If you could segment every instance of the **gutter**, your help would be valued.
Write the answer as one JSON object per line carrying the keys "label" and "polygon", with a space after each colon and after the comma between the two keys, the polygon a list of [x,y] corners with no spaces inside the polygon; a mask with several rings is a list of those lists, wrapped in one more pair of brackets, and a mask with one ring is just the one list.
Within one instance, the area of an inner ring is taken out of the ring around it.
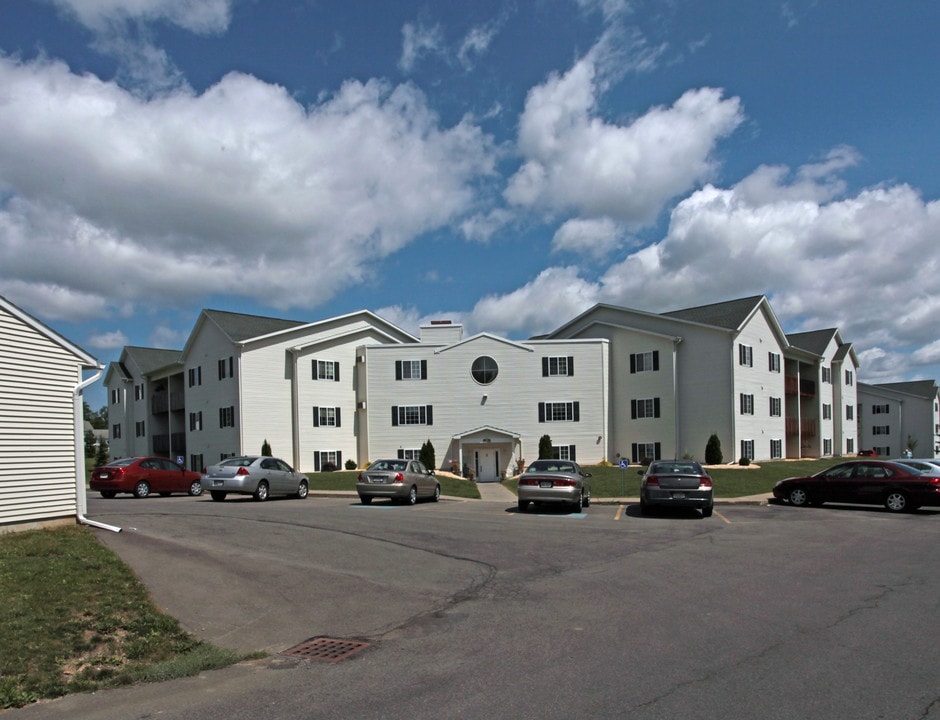
{"label": "gutter", "polygon": [[91,520],[86,517],[87,505],[84,477],[85,460],[84,455],[83,413],[81,399],[82,391],[101,377],[104,368],[98,367],[95,375],[81,382],[73,388],[75,415],[75,429],[76,437],[75,450],[76,472],[76,496],[77,504],[76,517],[79,523],[84,524],[117,533],[121,532],[123,528]]}

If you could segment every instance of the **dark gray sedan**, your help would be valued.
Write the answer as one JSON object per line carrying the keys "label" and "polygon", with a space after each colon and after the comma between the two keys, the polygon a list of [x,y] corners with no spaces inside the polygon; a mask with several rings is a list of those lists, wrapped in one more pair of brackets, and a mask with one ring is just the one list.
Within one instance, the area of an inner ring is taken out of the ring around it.
{"label": "dark gray sedan", "polygon": [[675,461],[653,461],[645,472],[638,472],[642,477],[640,496],[641,513],[647,514],[653,506],[671,506],[699,508],[704,518],[713,514],[713,480],[700,464],[693,461],[677,460]]}
{"label": "dark gray sedan", "polygon": [[519,479],[518,486],[518,507],[520,512],[524,512],[530,503],[537,505],[541,503],[561,503],[570,505],[576,512],[581,512],[582,508],[590,505],[591,489],[589,480],[591,474],[583,471],[577,463],[569,460],[550,460],[540,459],[531,463]]}
{"label": "dark gray sedan", "polygon": [[427,469],[419,460],[395,459],[384,459],[375,461],[359,474],[356,488],[362,504],[370,504],[374,498],[389,498],[393,501],[414,505],[419,498],[428,498],[437,503],[440,497],[440,485],[432,471]]}
{"label": "dark gray sedan", "polygon": [[268,456],[241,456],[228,458],[215,465],[208,467],[202,479],[203,489],[208,489],[213,500],[222,502],[229,493],[252,495],[256,501],[264,501],[273,495],[286,495],[304,499],[308,494],[308,478],[303,474],[296,471],[281,459]]}

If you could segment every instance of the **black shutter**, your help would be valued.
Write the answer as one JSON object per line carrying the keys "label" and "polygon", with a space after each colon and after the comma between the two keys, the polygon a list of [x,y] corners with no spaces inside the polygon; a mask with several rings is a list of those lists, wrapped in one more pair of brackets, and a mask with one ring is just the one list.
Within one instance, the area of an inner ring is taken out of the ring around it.
{"label": "black shutter", "polygon": [[341,409],[340,407],[336,407],[335,412],[335,426],[340,428],[341,424]]}
{"label": "black shutter", "polygon": [[426,425],[433,425],[433,414],[432,405],[428,405],[426,408]]}
{"label": "black shutter", "polygon": [[580,419],[579,407],[580,403],[576,401],[572,403],[573,407],[573,421],[578,422]]}
{"label": "black shutter", "polygon": [[576,462],[577,461],[576,454],[576,446],[572,445],[570,446],[569,447],[569,459]]}
{"label": "black shutter", "polygon": [[337,461],[336,459],[337,470],[341,470],[343,469],[342,460],[342,453],[341,451],[337,451],[336,455]]}
{"label": "black shutter", "polygon": [[402,380],[402,361],[396,359],[395,364],[395,377],[396,381]]}
{"label": "black shutter", "polygon": [[319,407],[315,406],[313,408],[313,427],[320,427],[319,418]]}
{"label": "black shutter", "polygon": [[421,379],[426,381],[427,377],[427,360],[421,360]]}
{"label": "black shutter", "polygon": [[659,419],[660,415],[660,398],[656,397],[658,398],[654,398],[654,417]]}
{"label": "black shutter", "polygon": [[339,382],[340,380],[340,362],[334,362],[334,381]]}
{"label": "black shutter", "polygon": [[397,458],[402,459],[404,459],[404,450],[400,447],[397,452]]}
{"label": "black shutter", "polygon": [[654,445],[654,460],[661,460],[661,443],[657,441]]}
{"label": "black shutter", "polygon": [[637,403],[636,399],[631,399],[631,419],[637,419]]}
{"label": "black shutter", "polygon": [[546,378],[549,374],[549,357],[542,357],[542,376]]}
{"label": "black shutter", "polygon": [[314,451],[314,471],[319,472],[321,468],[320,453],[319,451]]}
{"label": "black shutter", "polygon": [[538,402],[538,420],[541,424],[545,422],[545,402]]}
{"label": "black shutter", "polygon": [[311,361],[312,371],[312,379],[314,380],[318,380],[317,366],[317,362],[315,359]]}
{"label": "black shutter", "polygon": [[574,376],[574,356],[568,356],[568,376]]}
{"label": "black shutter", "polygon": [[659,351],[654,349],[653,354],[653,370],[658,372],[659,368]]}
{"label": "black shutter", "polygon": [[637,463],[639,462],[637,447],[637,443],[631,443],[631,450],[632,462]]}
{"label": "black shutter", "polygon": [[398,407],[393,405],[391,409],[392,419],[392,426],[398,426]]}
{"label": "black shutter", "polygon": [[631,375],[636,373],[636,355],[631,353],[630,358],[630,371]]}

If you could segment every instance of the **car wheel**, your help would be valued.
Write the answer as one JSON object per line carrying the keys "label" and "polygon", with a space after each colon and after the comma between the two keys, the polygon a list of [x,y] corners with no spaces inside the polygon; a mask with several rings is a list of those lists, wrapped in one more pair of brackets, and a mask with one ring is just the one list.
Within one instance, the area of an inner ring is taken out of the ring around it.
{"label": "car wheel", "polygon": [[256,501],[262,502],[267,500],[269,495],[269,488],[267,482],[262,480],[259,483],[253,495],[253,496]]}
{"label": "car wheel", "polygon": [[577,500],[572,504],[573,508],[573,511],[578,513],[582,512],[584,504],[583,499],[583,494],[579,493]]}
{"label": "car wheel", "polygon": [[112,499],[116,496],[116,492],[114,491],[100,491],[100,495],[104,498],[108,499]]}
{"label": "car wheel", "polygon": [[360,500],[361,504],[366,505],[370,505],[372,502],[373,498],[370,496],[360,496]]}
{"label": "car wheel", "polygon": [[904,512],[912,509],[911,504],[906,494],[900,491],[892,491],[885,496],[884,505],[888,511],[897,513]]}
{"label": "car wheel", "polygon": [[441,492],[440,485],[436,485],[432,499],[433,502],[438,502],[440,498]]}
{"label": "car wheel", "polygon": [[191,484],[188,492],[190,496],[200,496],[203,491],[201,481],[197,480]]}
{"label": "car wheel", "polygon": [[303,499],[307,498],[309,490],[307,481],[301,481],[298,487],[297,498],[299,499]]}
{"label": "car wheel", "polygon": [[144,480],[141,480],[135,485],[133,493],[136,498],[143,498],[147,497],[150,493],[150,486],[148,482]]}
{"label": "car wheel", "polygon": [[406,503],[409,505],[415,505],[417,501],[417,491],[416,486],[411,486],[409,493],[406,499]]}
{"label": "car wheel", "polygon": [[221,491],[210,491],[210,494],[213,501],[224,501],[228,493]]}
{"label": "car wheel", "polygon": [[807,493],[803,488],[798,487],[791,490],[788,495],[788,500],[790,504],[796,507],[806,507],[809,503],[809,497]]}
{"label": "car wheel", "polygon": [[583,499],[583,503],[584,507],[589,507],[591,502],[591,494],[589,489],[587,493],[587,494]]}
{"label": "car wheel", "polygon": [[713,506],[710,505],[702,508],[702,514],[703,518],[707,518],[713,516]]}

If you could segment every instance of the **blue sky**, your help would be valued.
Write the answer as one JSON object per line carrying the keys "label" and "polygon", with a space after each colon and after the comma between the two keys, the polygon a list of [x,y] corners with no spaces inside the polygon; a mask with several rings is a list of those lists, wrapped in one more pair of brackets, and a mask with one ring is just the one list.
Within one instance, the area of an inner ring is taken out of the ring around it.
{"label": "blue sky", "polygon": [[[862,382],[940,377],[940,251],[940,168],[939,4],[931,0],[786,0],[559,0],[450,2],[294,0],[4,0],[0,7],[0,293],[106,363],[117,358],[124,344],[181,348],[202,307],[311,320],[367,308],[413,332],[427,319],[459,320],[468,330],[521,338],[548,331],[600,301],[656,312],[765,293],[787,332],[838,327],[860,354]],[[88,399],[97,408],[105,399],[98,389]]]}

